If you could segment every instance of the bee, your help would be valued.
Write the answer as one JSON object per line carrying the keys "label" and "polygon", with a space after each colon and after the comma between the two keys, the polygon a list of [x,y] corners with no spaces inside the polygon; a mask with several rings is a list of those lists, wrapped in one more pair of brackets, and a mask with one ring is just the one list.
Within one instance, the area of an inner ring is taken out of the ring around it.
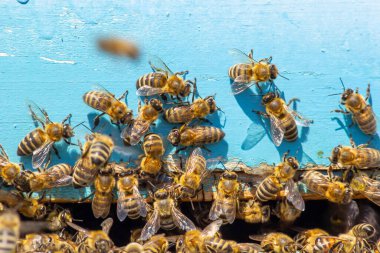
{"label": "bee", "polygon": [[143,145],[142,145],[145,156],[141,159],[140,166],[141,171],[145,174],[153,176],[156,176],[161,169],[162,167],[162,161],[161,159],[165,152],[165,150],[162,138],[157,134],[150,133],[150,134],[145,135],[143,142]]}
{"label": "bee", "polygon": [[115,95],[110,92],[102,87],[100,87],[96,90],[90,91],[84,94],[83,97],[84,102],[91,107],[102,112],[101,114],[97,115],[94,119],[94,129],[98,125],[101,117],[106,114],[110,117],[112,123],[117,124],[127,124],[132,123],[133,113],[122,100],[125,98],[129,91],[125,91],[119,98],[115,98]]}
{"label": "bee", "polygon": [[181,213],[181,212],[176,206],[176,200],[172,197],[173,195],[172,191],[164,188],[160,188],[155,192],[153,197],[154,201],[153,206],[153,211],[148,220],[141,233],[140,240],[145,241],[150,238],[155,234],[156,234],[160,227],[166,230],[170,230],[178,227],[183,230],[194,230],[195,226],[191,220]]}
{"label": "bee", "polygon": [[15,252],[16,245],[19,238],[21,221],[19,216],[17,212],[13,211],[15,210],[7,209],[9,210],[4,210],[0,212],[0,252],[5,253]]}
{"label": "bee", "polygon": [[240,184],[238,180],[238,176],[235,172],[226,170],[222,175],[218,182],[216,196],[210,210],[209,216],[210,220],[216,220],[220,218],[229,223],[232,224],[235,219],[236,215],[238,199],[240,191]]}
{"label": "bee", "polygon": [[105,218],[108,216],[113,198],[113,190],[115,186],[116,182],[112,168],[107,166],[100,169],[98,174],[95,179],[94,184],[95,188],[94,197],[92,201],[92,211],[96,219],[100,217]]}
{"label": "bee", "polygon": [[86,135],[86,142],[83,147],[80,143],[81,152],[81,156],[74,166],[73,180],[73,184],[75,188],[84,187],[90,185],[94,180],[100,168],[104,167],[107,163],[112,153],[114,146],[112,139],[108,136],[97,133],[93,133],[90,135]]}
{"label": "bee", "polygon": [[155,235],[153,236],[146,242],[142,245],[138,243],[134,242],[130,243],[126,246],[121,249],[120,252],[131,253],[166,253],[169,247],[169,243],[165,236],[162,234],[158,234],[160,235]]}
{"label": "bee", "polygon": [[7,186],[13,185],[15,179],[19,176],[20,172],[24,169],[23,164],[19,164],[11,162],[10,162],[9,158],[1,144],[0,147],[0,176],[4,182]]}
{"label": "bee", "polygon": [[270,210],[270,206],[268,205],[262,205],[261,202],[257,201],[253,199],[248,200],[248,201],[239,203],[239,209],[237,215],[238,217],[248,223],[265,223],[269,221],[271,212]]}
{"label": "bee", "polygon": [[214,96],[208,96],[204,98],[199,98],[195,100],[192,104],[183,104],[172,107],[164,110],[163,116],[166,121],[170,123],[186,123],[190,122],[194,119],[199,119],[207,121],[206,116],[213,113],[218,110],[215,100]]}
{"label": "bee", "polygon": [[68,140],[75,135],[73,130],[76,126],[71,128],[70,124],[65,124],[71,117],[71,113],[60,123],[52,122],[49,117],[46,111],[34,104],[30,104],[29,109],[32,117],[34,121],[40,123],[42,126],[42,128],[37,128],[32,131],[25,136],[18,146],[17,153],[18,156],[27,156],[32,154],[32,163],[34,168],[39,168],[45,161],[49,156],[51,148],[52,148],[60,159],[57,149],[54,147],[54,143],[59,141],[63,139],[68,145],[73,144]]}
{"label": "bee", "polygon": [[302,231],[295,236],[294,240],[298,246],[298,250],[303,253],[313,253],[315,242],[318,237],[323,236],[329,236],[329,234],[325,231],[321,229],[317,228],[313,229],[310,229]]}
{"label": "bee", "polygon": [[[171,130],[167,138],[170,143],[174,146],[182,145],[184,149],[190,146],[202,147],[207,150],[204,144],[208,144],[215,143],[220,141],[225,137],[225,133],[219,128],[208,126],[199,126],[189,127],[188,124],[183,124],[179,129],[175,128]],[[182,149],[179,149],[175,152],[178,152]]]}
{"label": "bee", "polygon": [[277,202],[275,209],[273,212],[280,220],[281,221],[286,224],[292,224],[297,218],[301,216],[302,211],[298,209],[290,202],[286,199],[282,199],[282,200]]}
{"label": "bee", "polygon": [[137,59],[139,56],[139,49],[135,43],[131,41],[125,39],[114,37],[110,38],[102,38],[97,41],[99,48],[106,52],[114,55],[127,57],[133,59]]}
{"label": "bee", "polygon": [[48,164],[47,162],[45,168],[42,170],[39,169],[40,172],[35,172],[27,170],[23,170],[20,174],[14,181],[15,188],[20,191],[25,192],[36,192],[59,187],[67,186],[72,184],[72,178],[73,168],[68,164],[61,163],[53,166],[47,169]]}
{"label": "bee", "polygon": [[154,121],[158,119],[160,113],[163,111],[162,102],[157,99],[151,99],[149,102],[145,101],[146,105],[142,106],[139,100],[138,109],[139,115],[133,122],[133,123],[128,126],[124,128],[121,134],[121,138],[127,143],[133,146],[140,142],[141,137],[146,134],[150,127],[154,122]]}
{"label": "bee", "polygon": [[250,238],[251,239],[257,241],[261,241],[261,246],[266,252],[281,253],[292,253],[296,252],[297,246],[297,245],[293,239],[287,235],[282,233],[277,232],[273,232],[262,236],[258,235],[253,235],[249,236]]}
{"label": "bee", "polygon": [[358,93],[358,87],[355,92],[351,89],[346,89],[341,78],[340,80],[343,87],[343,92],[341,96],[341,104],[345,106],[346,110],[333,110],[332,112],[342,113],[345,115],[351,114],[353,123],[357,123],[358,126],[363,133],[370,135],[376,134],[377,126],[376,117],[372,109],[371,105],[367,104],[367,100],[369,99],[370,95],[370,84],[368,84],[367,90],[365,99],[361,94]]}
{"label": "bee", "polygon": [[313,121],[306,119],[301,115],[297,112],[289,108],[292,103],[298,99],[294,98],[289,101],[288,104],[276,94],[271,91],[263,96],[262,103],[265,108],[266,112],[264,112],[253,110],[257,114],[270,119],[271,133],[272,140],[276,146],[280,146],[284,138],[288,142],[296,141],[298,137],[298,132],[297,125],[304,127],[309,127]]}
{"label": "bee", "polygon": [[375,180],[368,177],[367,175],[363,174],[358,174],[360,175],[357,175],[351,180],[350,184],[351,190],[352,188],[353,193],[357,194],[359,193],[363,195],[368,199],[377,205],[380,206],[380,181]]}
{"label": "bee", "polygon": [[108,218],[102,222],[101,227],[102,225],[102,230],[88,230],[81,227],[73,223],[68,223],[72,228],[78,231],[76,243],[78,245],[77,250],[78,253],[96,252],[99,253],[108,253],[114,248],[114,244],[108,235],[111,228],[113,224],[113,218]]}
{"label": "bee", "polygon": [[273,80],[276,79],[279,74],[277,67],[271,63],[272,57],[262,59],[259,61],[253,60],[253,50],[247,55],[241,51],[237,49],[231,49],[230,53],[242,58],[243,63],[239,63],[234,65],[229,68],[228,74],[230,78],[234,81],[232,85],[232,90],[234,94],[238,94],[244,91],[253,85],[255,85],[261,92],[262,89],[259,83],[263,83],[270,82],[273,86]]}
{"label": "bee", "polygon": [[280,191],[285,190],[285,194],[288,201],[292,203],[294,207],[301,211],[305,210],[305,204],[303,199],[299,191],[298,192],[298,187],[295,183],[293,179],[296,171],[299,167],[299,163],[295,157],[288,157],[286,152],[284,156],[282,162],[275,166],[273,174],[267,177],[261,182],[257,188],[255,195],[257,200],[264,202],[273,199],[275,199]]}
{"label": "bee", "polygon": [[346,183],[331,179],[329,176],[326,176],[319,172],[314,170],[310,170],[303,173],[302,177],[302,181],[310,191],[314,192],[324,197],[328,200],[334,203],[343,204],[347,204],[351,202],[353,193],[348,183]]}
{"label": "bee", "polygon": [[61,238],[56,234],[27,234],[25,238],[18,243],[17,248],[17,252],[55,252],[74,253],[76,252],[73,244],[72,244]]}
{"label": "bee", "polygon": [[73,220],[70,210],[66,209],[64,209],[60,211],[56,208],[56,209],[49,213],[46,220],[47,220],[48,224],[48,229],[51,231],[59,231],[63,229],[67,226],[67,222],[72,222]]}
{"label": "bee", "polygon": [[128,169],[118,175],[117,186],[118,191],[117,210],[117,215],[120,221],[123,221],[127,216],[131,219],[137,219],[141,216],[142,217],[146,217],[147,213],[146,203],[143,197],[142,197],[138,188],[139,184],[137,175],[134,173],[133,169]]}
{"label": "bee", "polygon": [[186,97],[190,94],[191,90],[191,86],[194,86],[193,91],[195,94],[195,83],[189,80],[185,80],[179,76],[185,76],[189,71],[185,71],[173,73],[163,61],[158,57],[153,57],[149,63],[154,72],[142,76],[137,80],[136,85],[137,90],[136,93],[137,96],[150,96],[160,94],[168,94],[172,96],[176,96],[178,100]]}

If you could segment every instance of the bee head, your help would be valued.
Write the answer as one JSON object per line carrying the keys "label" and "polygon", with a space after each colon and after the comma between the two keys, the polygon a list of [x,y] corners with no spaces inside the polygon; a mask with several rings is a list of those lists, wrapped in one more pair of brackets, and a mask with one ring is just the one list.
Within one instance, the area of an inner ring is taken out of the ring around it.
{"label": "bee head", "polygon": [[299,164],[296,158],[294,157],[288,157],[286,160],[289,165],[294,169],[298,169],[299,168]]}
{"label": "bee head", "polygon": [[271,64],[270,67],[270,78],[273,80],[277,78],[278,74],[278,70],[276,66],[277,65]]}
{"label": "bee head", "polygon": [[269,103],[275,99],[276,98],[276,94],[272,92],[268,92],[270,93],[265,94],[262,99],[262,104],[264,105]]}
{"label": "bee head", "polygon": [[160,200],[167,199],[169,196],[169,192],[165,189],[161,189],[157,190],[154,194],[154,198]]}
{"label": "bee head", "polygon": [[351,89],[347,89],[342,93],[341,100],[344,101],[345,101],[355,92]]}
{"label": "bee head", "polygon": [[63,127],[63,137],[66,138],[70,138],[74,136],[74,133],[72,127],[68,124],[64,124]]}
{"label": "bee head", "polygon": [[179,94],[181,97],[185,97],[189,96],[190,92],[191,94],[191,89],[192,85],[190,80],[189,82],[188,79],[185,83],[185,84],[183,88],[179,93]]}
{"label": "bee head", "polygon": [[71,212],[67,209],[63,210],[62,213],[61,211],[59,215],[60,215],[61,220],[65,221],[72,222],[72,217]]}
{"label": "bee head", "polygon": [[47,210],[46,211],[46,206],[43,204],[38,204],[35,215],[35,217],[38,221],[38,219],[42,219],[46,214]]}
{"label": "bee head", "polygon": [[237,174],[235,172],[231,171],[227,171],[222,174],[222,178],[228,180],[236,180],[237,178]]}
{"label": "bee head", "polygon": [[112,244],[109,240],[104,239],[100,239],[95,242],[95,247],[97,250],[97,252],[106,253],[110,251],[113,245]]}
{"label": "bee head", "polygon": [[156,111],[161,112],[163,111],[163,106],[161,101],[157,99],[151,99],[149,103]]}
{"label": "bee head", "polygon": [[332,152],[331,157],[329,159],[332,164],[337,164],[338,162],[339,157],[340,155],[340,151],[342,147],[340,144],[339,146],[335,147]]}
{"label": "bee head", "polygon": [[210,113],[213,113],[214,112],[218,109],[216,105],[216,100],[215,102],[214,96],[209,96],[204,99],[209,107],[210,109]]}
{"label": "bee head", "polygon": [[120,121],[122,124],[126,124],[130,122],[131,121],[133,117],[133,113],[132,110],[129,110],[125,113],[124,114],[120,120]]}
{"label": "bee head", "polygon": [[170,143],[174,146],[178,146],[180,142],[180,134],[179,129],[175,129],[177,128],[173,129],[172,129],[169,134],[167,138]]}

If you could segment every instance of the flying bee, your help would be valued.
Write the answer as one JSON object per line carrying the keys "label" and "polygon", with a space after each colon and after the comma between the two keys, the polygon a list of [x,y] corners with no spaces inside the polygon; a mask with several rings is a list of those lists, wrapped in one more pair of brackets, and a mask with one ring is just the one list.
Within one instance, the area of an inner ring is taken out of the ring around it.
{"label": "flying bee", "polygon": [[1,144],[0,147],[0,176],[7,186],[8,185],[12,185],[15,179],[19,176],[20,172],[24,169],[23,164],[19,164],[11,162],[10,162],[9,158]]}
{"label": "flying bee", "polygon": [[97,174],[100,168],[104,167],[107,163],[112,153],[114,146],[112,139],[108,136],[97,133],[93,133],[85,137],[86,141],[83,147],[80,143],[81,152],[81,156],[74,166],[73,180],[73,184],[76,188],[88,186],[94,181]]}
{"label": "flying bee", "polygon": [[259,236],[261,235],[252,235],[248,237],[251,239],[257,241],[261,241],[260,245],[261,245],[265,252],[282,253],[292,253],[296,252],[297,246],[296,242],[290,237],[288,235],[281,233],[277,232],[273,232],[265,235]]}
{"label": "flying bee", "polygon": [[145,135],[143,142],[143,149],[145,156],[143,156],[140,162],[140,168],[143,173],[148,175],[155,176],[156,176],[161,169],[162,167],[162,161],[161,159],[165,152],[165,150],[162,138],[157,134],[150,133],[150,134]]}
{"label": "flying bee", "polygon": [[94,183],[95,189],[94,196],[92,202],[92,210],[95,218],[101,218],[99,217],[105,218],[108,216],[112,202],[113,198],[113,190],[116,183],[113,170],[108,166],[107,166],[100,169],[98,174],[95,179]]}
{"label": "flying bee", "polygon": [[112,38],[102,38],[97,41],[99,48],[106,52],[114,55],[127,57],[133,59],[137,59],[139,56],[139,50],[137,46],[134,42],[125,39],[114,37],[110,37]]}
{"label": "flying bee", "polygon": [[102,112],[101,114],[97,115],[94,119],[94,129],[98,125],[101,117],[106,114],[110,117],[112,123],[117,124],[127,124],[132,123],[133,113],[122,100],[125,98],[129,91],[125,91],[119,98],[115,98],[115,95],[110,92],[104,88],[101,87],[96,90],[90,91],[84,94],[83,97],[84,102],[91,107]]}
{"label": "flying bee", "polygon": [[46,167],[42,170],[39,169],[40,172],[35,172],[27,170],[23,170],[19,175],[14,181],[15,188],[20,191],[25,192],[36,192],[59,187],[67,186],[72,184],[72,178],[73,168],[68,164],[61,163],[53,166],[47,169],[48,163],[46,163]]}
{"label": "flying bee", "polygon": [[313,229],[310,229],[302,231],[295,236],[294,240],[298,246],[298,250],[303,253],[314,253],[314,245],[317,238],[317,237],[324,236],[329,236],[329,234],[325,231],[321,229],[317,228]]}
{"label": "flying bee", "polygon": [[229,68],[228,74],[230,78],[234,81],[232,85],[232,90],[234,94],[238,94],[244,91],[253,85],[256,85],[259,90],[262,91],[262,89],[259,83],[265,83],[269,82],[274,86],[273,80],[277,78],[278,75],[280,75],[276,65],[271,63],[272,57],[262,59],[259,61],[253,60],[253,51],[252,49],[249,55],[248,55],[237,49],[231,49],[230,53],[242,58],[243,63],[239,63],[234,65]]}
{"label": "flying bee", "polygon": [[367,175],[363,174],[358,174],[351,180],[350,184],[351,190],[352,188],[353,193],[357,194],[359,193],[363,195],[369,200],[376,204],[376,205],[380,206],[380,181],[375,180],[368,177]]}
{"label": "flying bee", "polygon": [[138,176],[135,174],[133,169],[128,169],[118,175],[117,186],[118,191],[117,210],[117,215],[120,221],[123,221],[127,216],[131,219],[137,219],[141,216],[142,217],[146,217],[147,213],[146,203],[143,197],[142,197],[138,188],[139,185]]}
{"label": "flying bee", "polygon": [[369,99],[370,95],[370,84],[368,84],[367,90],[365,99],[361,94],[358,93],[358,87],[355,92],[351,89],[346,89],[341,78],[340,80],[343,87],[343,92],[341,96],[341,104],[345,106],[346,110],[333,110],[332,112],[342,113],[345,115],[351,114],[353,123],[357,123],[358,126],[363,133],[370,135],[376,134],[377,126],[376,117],[372,109],[371,105],[367,104],[367,100]]}
{"label": "flying bee", "polygon": [[68,223],[72,228],[78,231],[77,239],[76,243],[78,246],[77,251],[80,253],[94,252],[103,253],[109,253],[114,246],[113,242],[108,235],[111,228],[113,224],[113,218],[108,218],[101,223],[102,230],[88,230],[81,227],[73,223]]}
{"label": "flying bee", "polygon": [[265,108],[266,112],[264,112],[253,110],[257,114],[270,119],[271,132],[271,136],[272,140],[276,146],[280,146],[283,140],[284,139],[290,142],[296,141],[298,137],[298,132],[297,125],[304,127],[309,127],[313,121],[306,119],[301,115],[297,112],[289,108],[292,103],[299,99],[293,98],[286,105],[285,101],[272,92],[269,92],[262,97],[262,103]]}
{"label": "flying bee", "polygon": [[238,176],[235,172],[226,170],[221,176],[218,183],[217,188],[216,196],[210,210],[209,216],[210,220],[216,220],[220,218],[229,223],[232,224],[235,219],[236,215],[239,194],[241,189],[240,188],[240,183],[238,180]]}
{"label": "flying bee", "polygon": [[176,227],[186,231],[195,229],[195,226],[191,220],[181,213],[181,211],[175,206],[177,205],[176,201],[173,197],[173,192],[169,189],[161,188],[156,191],[153,196],[154,201],[153,206],[153,212],[148,216],[149,218],[141,233],[140,240],[145,241],[150,238],[155,234],[156,234],[160,227],[166,230],[170,230]]}
{"label": "flying bee", "polygon": [[154,122],[154,121],[158,119],[160,113],[163,111],[162,102],[157,99],[151,99],[149,102],[145,101],[147,105],[141,106],[141,101],[139,101],[138,108],[138,112],[139,114],[132,124],[124,128],[121,134],[121,138],[127,143],[133,146],[139,143],[142,136],[147,133],[150,127]]}
{"label": "flying bee", "polygon": [[175,128],[171,130],[167,138],[170,143],[174,146],[182,145],[184,147],[175,151],[177,152],[190,146],[201,147],[207,150],[204,144],[208,144],[215,143],[220,141],[225,137],[225,133],[219,128],[208,126],[197,126],[189,127],[188,124],[183,124],[179,129]]}
{"label": "flying bee", "polygon": [[0,252],[5,253],[16,252],[15,250],[17,242],[19,238],[21,221],[19,216],[18,213],[13,210],[7,209],[9,210],[4,210],[0,212]]}
{"label": "flying bee", "polygon": [[42,126],[42,128],[37,128],[27,134],[19,144],[17,151],[17,155],[22,156],[27,156],[32,154],[32,163],[34,168],[39,168],[45,161],[49,156],[51,148],[52,148],[60,159],[57,149],[54,147],[54,143],[59,141],[63,139],[68,145],[73,144],[68,140],[74,136],[73,129],[79,125],[72,127],[68,124],[64,123],[71,118],[71,113],[60,123],[52,122],[49,117],[46,111],[34,104],[30,104],[29,107],[30,112],[34,121],[40,123]]}
{"label": "flying bee", "polygon": [[176,96],[178,100],[186,97],[190,94],[191,90],[191,86],[193,86],[193,91],[195,94],[195,83],[189,80],[185,80],[179,76],[185,76],[189,71],[185,71],[173,73],[161,59],[157,57],[153,57],[149,63],[154,72],[142,76],[137,80],[136,85],[137,90],[135,95],[142,96],[150,96],[159,94],[160,95],[167,94],[172,96]]}
{"label": "flying bee", "polygon": [[271,212],[270,210],[270,206],[268,205],[262,205],[261,202],[257,201],[253,199],[251,199],[248,201],[239,203],[239,209],[237,214],[238,218],[243,220],[248,223],[265,223],[269,221]]}
{"label": "flying bee", "polygon": [[347,204],[351,202],[353,193],[348,183],[344,183],[333,179],[328,176],[326,176],[319,172],[314,170],[310,170],[303,173],[302,177],[302,181],[310,191],[314,192],[324,197],[328,200],[334,203],[343,204]]}

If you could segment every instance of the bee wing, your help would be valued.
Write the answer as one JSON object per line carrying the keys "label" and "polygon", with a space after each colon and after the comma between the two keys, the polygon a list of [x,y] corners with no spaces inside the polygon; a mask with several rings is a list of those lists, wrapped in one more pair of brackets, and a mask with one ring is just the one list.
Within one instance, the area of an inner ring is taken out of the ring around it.
{"label": "bee wing", "polygon": [[[46,118],[45,113],[47,116],[47,112],[44,109],[39,107],[36,103],[28,99],[27,104],[30,111],[30,114],[34,113],[34,117],[36,117],[36,119],[42,122],[48,123],[47,119]],[[51,122],[50,119],[49,122]]]}
{"label": "bee wing", "polygon": [[215,235],[219,230],[223,223],[224,222],[220,219],[218,219],[209,224],[208,226],[203,229],[201,233],[202,237],[211,237],[215,236]]}
{"label": "bee wing", "polygon": [[234,48],[228,51],[228,53],[234,57],[238,63],[256,63],[256,61],[252,58],[250,57],[245,53],[238,49]]}
{"label": "bee wing", "polygon": [[270,116],[271,134],[272,140],[276,146],[280,146],[280,145],[282,142],[284,135],[285,130],[280,120],[273,116]]}
{"label": "bee wing", "polygon": [[113,220],[112,218],[108,218],[101,223],[102,231],[106,233],[107,234],[109,234],[109,232],[113,224]]}
{"label": "bee wing", "polygon": [[169,174],[175,175],[182,174],[183,172],[181,166],[181,158],[173,155],[167,155],[163,160],[163,170]]}
{"label": "bee wing", "polygon": [[259,244],[251,243],[239,243],[238,246],[240,250],[240,252],[252,252],[253,249],[253,252],[264,252],[264,250],[262,248]]}
{"label": "bee wing", "polygon": [[66,224],[75,230],[79,232],[81,232],[85,234],[87,234],[89,231],[85,229],[74,223],[67,221],[66,220]]}
{"label": "bee wing", "polygon": [[197,157],[198,156],[200,156],[204,158],[201,148],[197,147],[199,148],[195,148],[190,155],[186,163],[186,168],[185,173],[187,174],[191,174],[196,169],[197,163],[196,165]]}
{"label": "bee wing", "polygon": [[67,186],[71,185],[73,180],[72,176],[66,175],[64,175],[57,180],[56,180],[51,177],[50,176],[47,182],[48,187],[51,188]]}
{"label": "bee wing", "polygon": [[163,89],[162,88],[158,88],[147,86],[146,85],[141,87],[136,91],[136,95],[139,96],[151,96],[164,93]]}
{"label": "bee wing", "polygon": [[33,152],[32,161],[33,168],[38,168],[42,167],[47,157],[49,156],[51,148],[53,147],[54,142],[52,141],[47,141],[39,148]]}
{"label": "bee wing", "polygon": [[140,216],[145,217],[146,217],[147,213],[146,203],[144,199],[141,195],[139,190],[137,186],[134,186],[133,189],[133,194],[135,195],[139,202],[140,206]]}
{"label": "bee wing", "polygon": [[157,56],[154,55],[150,56],[149,64],[155,68],[155,70],[162,72],[167,72],[169,75],[173,75],[173,73],[169,68],[163,61],[162,59]]}
{"label": "bee wing", "polygon": [[183,230],[189,231],[190,230],[195,230],[196,228],[193,222],[187,217],[183,214],[182,214],[180,210],[179,210],[173,205],[171,212],[173,219],[174,224],[178,227]]}
{"label": "bee wing", "polygon": [[305,127],[309,127],[313,122],[314,121],[305,118],[298,112],[295,111],[288,107],[289,106],[284,105],[285,109],[291,114],[296,122],[297,125],[300,126]]}
{"label": "bee wing", "polygon": [[266,236],[265,234],[261,234],[259,235],[249,235],[249,239],[252,239],[250,240],[261,242],[264,238]]}
{"label": "bee wing", "polygon": [[218,198],[216,198],[213,203],[210,209],[209,215],[209,219],[212,220],[216,220],[220,218],[218,217],[220,217],[222,213],[222,209],[220,204]]}
{"label": "bee wing", "polygon": [[235,199],[232,203],[232,208],[226,200],[226,203],[222,205],[223,213],[225,215],[225,219],[231,224],[233,223],[236,217],[236,210],[237,202]]}
{"label": "bee wing", "polygon": [[366,185],[366,188],[362,193],[364,196],[377,205],[380,206],[380,181],[375,180],[365,176],[363,179]]}
{"label": "bee wing", "polygon": [[301,194],[300,193],[297,186],[294,181],[295,180],[291,179],[287,181],[285,185],[285,193],[287,200],[291,202],[297,210],[304,211],[305,209],[305,204]]}
{"label": "bee wing", "polygon": [[[324,195],[324,189],[328,189],[327,188],[329,184],[329,181],[324,175],[320,173],[315,171],[315,173],[313,170],[313,176],[311,180],[313,181],[313,185],[316,186],[320,186],[318,187],[310,187],[310,184],[308,184],[308,180],[304,180],[306,179],[302,178],[302,181],[310,191],[321,195]],[[306,173],[305,171],[304,173]]]}
{"label": "bee wing", "polygon": [[124,221],[128,214],[128,210],[124,207],[124,201],[128,201],[129,200],[125,200],[125,195],[126,195],[124,191],[119,191],[118,194],[119,195],[117,201],[117,216],[120,222]]}
{"label": "bee wing", "polygon": [[244,91],[256,83],[250,79],[252,78],[246,75],[240,75],[234,79],[234,81],[231,86],[232,92],[235,95],[239,94]]}
{"label": "bee wing", "polygon": [[128,140],[128,136],[129,138],[129,144],[133,146],[139,143],[141,139],[142,136],[149,130],[150,124],[152,122],[145,120],[141,119],[137,119],[131,124],[124,128],[121,134],[121,138]]}
{"label": "bee wing", "polygon": [[160,227],[160,219],[158,210],[155,209],[152,214],[150,218],[147,222],[143,228],[141,232],[140,240],[145,241],[147,240],[155,234],[156,234]]}

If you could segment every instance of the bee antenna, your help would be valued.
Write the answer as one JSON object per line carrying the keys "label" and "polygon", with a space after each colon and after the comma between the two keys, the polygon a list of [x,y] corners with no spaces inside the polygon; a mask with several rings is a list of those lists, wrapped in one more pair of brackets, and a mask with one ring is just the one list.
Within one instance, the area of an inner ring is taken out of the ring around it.
{"label": "bee antenna", "polygon": [[341,84],[343,88],[343,91],[347,90],[346,89],[341,77],[339,78],[341,83]]}
{"label": "bee antenna", "polygon": [[84,121],[83,121],[79,123],[73,127],[71,128],[74,129],[80,125],[82,125],[86,122]]}
{"label": "bee antenna", "polygon": [[330,96],[341,95],[341,93],[336,93],[334,94],[327,95]]}
{"label": "bee antenna", "polygon": [[80,124],[92,133],[94,133],[92,129],[91,129],[87,126],[84,124]]}
{"label": "bee antenna", "polygon": [[284,76],[279,73],[278,74],[279,76],[287,80],[291,80],[290,79]]}

